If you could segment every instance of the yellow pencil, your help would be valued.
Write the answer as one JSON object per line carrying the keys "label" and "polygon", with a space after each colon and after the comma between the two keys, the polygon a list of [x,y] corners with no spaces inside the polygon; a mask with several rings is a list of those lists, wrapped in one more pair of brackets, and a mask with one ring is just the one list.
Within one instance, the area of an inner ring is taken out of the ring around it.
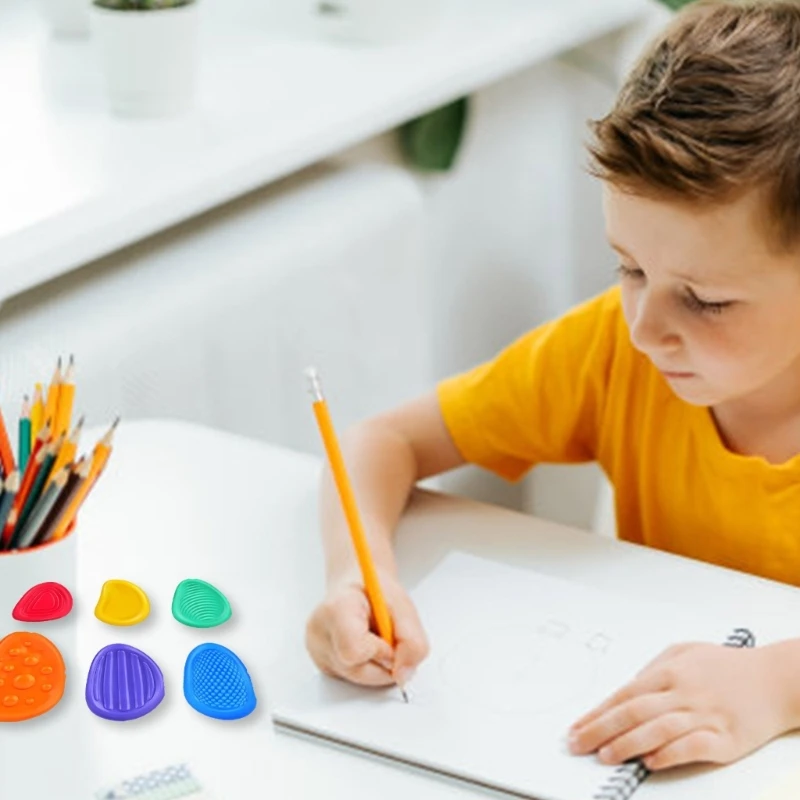
{"label": "yellow pencil", "polygon": [[47,486],[53,481],[56,475],[60,472],[62,468],[74,462],[81,432],[84,422],[84,417],[81,417],[67,438],[66,438],[61,447],[47,482]]}
{"label": "yellow pencil", "polygon": [[59,357],[55,371],[47,392],[47,396],[45,404],[43,424],[48,423],[51,429],[51,435],[55,436],[56,414],[57,414],[61,381],[61,357]]}
{"label": "yellow pencil", "polygon": [[67,433],[70,425],[75,391],[74,378],[75,367],[74,362],[74,357],[70,356],[67,368],[59,388],[56,412],[55,411],[56,419],[54,433],[54,438]]}
{"label": "yellow pencil", "polygon": [[35,388],[33,404],[31,408],[31,448],[32,448],[44,423],[44,414],[43,391],[41,383],[36,383]]}
{"label": "yellow pencil", "polygon": [[[355,498],[321,386],[318,372],[312,367],[305,370],[313,400],[313,409],[327,455],[356,553],[364,582],[366,594],[371,606],[378,634],[394,649],[395,643],[391,616],[385,601]],[[408,703],[408,697],[403,686],[400,687],[404,700]]]}

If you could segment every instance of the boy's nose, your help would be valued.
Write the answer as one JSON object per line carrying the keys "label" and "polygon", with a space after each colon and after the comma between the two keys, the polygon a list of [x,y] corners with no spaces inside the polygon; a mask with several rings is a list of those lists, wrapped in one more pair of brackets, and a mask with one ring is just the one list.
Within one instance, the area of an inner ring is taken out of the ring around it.
{"label": "boy's nose", "polygon": [[680,337],[671,324],[667,315],[657,305],[652,299],[640,298],[635,311],[635,316],[630,327],[630,333],[632,342],[637,349],[648,355],[653,355],[672,352],[680,346]]}

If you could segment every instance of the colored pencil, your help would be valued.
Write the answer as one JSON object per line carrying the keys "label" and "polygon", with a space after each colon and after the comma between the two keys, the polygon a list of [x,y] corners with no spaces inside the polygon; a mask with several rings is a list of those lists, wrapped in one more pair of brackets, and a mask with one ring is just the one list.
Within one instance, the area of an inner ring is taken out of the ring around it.
{"label": "colored pencil", "polygon": [[91,466],[91,460],[83,456],[77,463],[70,468],[66,485],[58,497],[54,505],[40,526],[32,546],[45,543],[50,540],[76,492],[88,477]]}
{"label": "colored pencil", "polygon": [[36,383],[35,387],[33,403],[31,409],[31,440],[30,447],[32,448],[35,441],[44,423],[44,409],[42,383]]}
{"label": "colored pencil", "polygon": [[59,396],[62,372],[61,373],[62,360],[59,356],[57,363],[51,382],[48,388],[45,404],[43,424],[49,424],[52,431],[55,431],[56,417],[58,409]]}
{"label": "colored pencil", "polygon": [[4,478],[10,475],[15,470],[15,462],[12,448],[4,419],[0,410],[0,464],[2,468]]}
{"label": "colored pencil", "polygon": [[69,435],[64,441],[60,449],[55,463],[53,466],[50,477],[48,479],[48,484],[63,467],[74,462],[77,452],[77,448],[85,417],[81,417]]}
{"label": "colored pencil", "polygon": [[[392,619],[385,601],[355,498],[321,385],[317,371],[313,367],[306,370],[310,390],[313,400],[313,409],[327,455],[356,553],[364,582],[365,591],[371,606],[378,634],[394,649],[395,644]],[[409,702],[404,687],[400,686],[404,699]]]}
{"label": "colored pencil", "polygon": [[19,526],[19,532],[15,534],[17,549],[23,549],[33,544],[40,527],[57,501],[59,496],[66,486],[70,471],[66,466],[55,477],[42,494],[30,513],[26,521]]}
{"label": "colored pencil", "polygon": [[49,439],[49,426],[45,424],[36,440],[33,450],[29,458],[25,471],[21,473],[20,486],[15,498],[12,512],[9,516],[3,533],[3,537],[6,541],[10,535],[7,529],[9,524],[17,519],[35,479],[38,469],[44,458],[44,450]]}
{"label": "colored pencil", "polygon": [[30,416],[31,412],[29,399],[26,394],[24,397],[18,429],[18,459],[19,469],[24,471],[30,455],[31,447],[31,421]]}
{"label": "colored pencil", "polygon": [[[52,442],[39,452],[44,454],[29,492],[23,503],[17,523],[17,527],[20,532],[43,493],[47,480],[50,475],[57,456],[58,451],[63,441],[63,436],[58,441]],[[18,532],[15,531],[15,536],[18,540]]]}
{"label": "colored pencil", "polygon": [[75,392],[74,377],[75,368],[74,357],[70,356],[67,368],[59,388],[56,415],[56,422],[53,433],[54,437],[57,437],[67,433],[71,422],[72,410]]}
{"label": "colored pencil", "polygon": [[[18,470],[14,470],[4,482],[3,493],[0,499],[0,531],[4,531],[13,503],[15,496],[19,489],[20,481],[20,474]],[[0,550],[5,549],[5,543],[4,537],[0,534]]]}
{"label": "colored pencil", "polygon": [[55,531],[52,538],[56,540],[62,538],[75,517],[78,510],[105,467],[112,451],[113,435],[120,420],[119,416],[111,426],[109,430],[97,443],[93,451],[90,470],[87,478],[76,492]]}

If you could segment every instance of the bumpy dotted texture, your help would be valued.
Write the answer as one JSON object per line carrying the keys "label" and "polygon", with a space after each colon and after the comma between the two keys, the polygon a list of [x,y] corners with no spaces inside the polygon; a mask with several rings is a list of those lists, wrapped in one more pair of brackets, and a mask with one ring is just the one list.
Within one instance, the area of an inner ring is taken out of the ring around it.
{"label": "bumpy dotted texture", "polygon": [[256,708],[256,699],[251,679],[243,663],[233,652],[220,645],[212,643],[204,643],[195,648],[187,658],[184,675],[184,692],[187,702],[199,712],[213,718],[227,720],[239,719],[251,713]]}
{"label": "bumpy dotted texture", "polygon": [[231,616],[231,608],[227,599],[216,587],[200,579],[186,579],[179,584],[173,597],[172,612],[175,619],[185,625],[200,628],[208,628],[220,625],[228,620]]}
{"label": "bumpy dotted texture", "polygon": [[17,631],[0,640],[0,722],[20,722],[44,714],[56,706],[63,696],[66,680],[66,669],[60,651],[49,639],[37,633]]}
{"label": "bumpy dotted texture", "polygon": [[95,794],[95,800],[145,800],[175,800],[192,795],[192,800],[198,799],[203,789],[199,782],[192,774],[187,765],[181,764],[156,770],[127,779],[116,785],[99,790]]}
{"label": "bumpy dotted texture", "polygon": [[136,719],[149,713],[159,705],[165,695],[163,674],[153,659],[142,651],[125,644],[112,644],[99,651],[91,664],[86,687],[86,702],[92,712],[105,719],[120,721]]}

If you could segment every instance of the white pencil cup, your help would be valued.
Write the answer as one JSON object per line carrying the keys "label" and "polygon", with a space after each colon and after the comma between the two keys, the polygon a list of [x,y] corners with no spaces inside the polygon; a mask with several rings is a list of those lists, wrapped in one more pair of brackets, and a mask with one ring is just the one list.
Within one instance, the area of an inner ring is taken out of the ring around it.
{"label": "white pencil cup", "polygon": [[0,639],[16,630],[26,630],[39,633],[51,640],[61,652],[67,668],[67,685],[69,689],[77,667],[77,611],[74,607],[65,617],[47,622],[27,622],[14,619],[12,613],[17,603],[29,589],[41,583],[50,582],[60,583],[75,597],[77,586],[77,558],[76,535],[74,530],[61,539],[28,549],[0,553]]}

